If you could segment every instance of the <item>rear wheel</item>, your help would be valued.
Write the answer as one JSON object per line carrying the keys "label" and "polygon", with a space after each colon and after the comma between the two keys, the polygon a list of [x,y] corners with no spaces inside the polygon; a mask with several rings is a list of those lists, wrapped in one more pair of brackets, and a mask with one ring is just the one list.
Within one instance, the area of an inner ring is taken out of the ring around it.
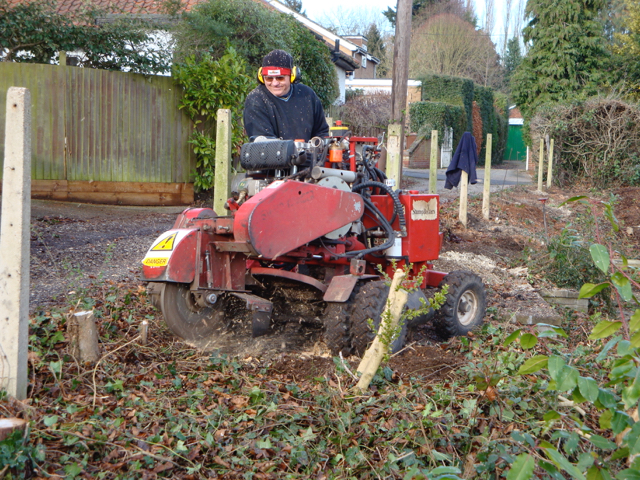
{"label": "rear wheel", "polygon": [[199,303],[187,284],[173,283],[165,284],[160,297],[160,306],[167,326],[174,334],[187,341],[195,341],[207,338],[225,327],[225,299],[219,299],[214,305],[203,307]]}
{"label": "rear wheel", "polygon": [[440,334],[447,338],[466,335],[471,331],[482,325],[486,309],[486,293],[481,277],[469,271],[454,271],[444,277],[439,286],[449,285],[445,303],[435,314],[435,324]]}

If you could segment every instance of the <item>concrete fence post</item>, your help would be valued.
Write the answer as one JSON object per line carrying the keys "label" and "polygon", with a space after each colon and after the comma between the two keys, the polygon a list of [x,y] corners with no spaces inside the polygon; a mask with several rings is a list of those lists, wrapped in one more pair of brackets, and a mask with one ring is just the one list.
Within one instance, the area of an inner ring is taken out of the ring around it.
{"label": "concrete fence post", "polygon": [[219,109],[217,112],[217,123],[216,142],[215,165],[214,199],[213,208],[217,215],[221,216],[225,215],[225,205],[230,196],[232,135],[231,132],[231,111],[228,109]]}
{"label": "concrete fence post", "polygon": [[0,231],[0,261],[0,387],[19,400],[26,398],[28,381],[27,368],[29,309],[29,276],[31,188],[31,101],[29,89],[12,87],[7,91],[6,104],[5,152],[3,171],[2,204]]}

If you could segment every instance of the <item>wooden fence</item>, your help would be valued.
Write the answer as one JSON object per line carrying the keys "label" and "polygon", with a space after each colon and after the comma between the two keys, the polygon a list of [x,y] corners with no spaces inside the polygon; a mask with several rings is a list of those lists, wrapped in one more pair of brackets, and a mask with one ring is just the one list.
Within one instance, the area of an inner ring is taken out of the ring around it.
{"label": "wooden fence", "polygon": [[29,88],[32,98],[32,196],[36,198],[128,204],[186,204],[193,201],[193,187],[190,176],[195,166],[194,155],[188,141],[192,128],[191,121],[178,109],[180,93],[170,77],[153,76],[64,66],[0,62],[0,164],[4,158],[4,133],[7,89],[12,86]]}

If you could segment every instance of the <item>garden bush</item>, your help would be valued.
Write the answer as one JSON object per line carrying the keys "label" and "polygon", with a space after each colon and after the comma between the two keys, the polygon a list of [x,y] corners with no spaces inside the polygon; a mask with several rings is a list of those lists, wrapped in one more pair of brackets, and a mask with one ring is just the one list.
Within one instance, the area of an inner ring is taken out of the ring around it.
{"label": "garden bush", "polygon": [[411,103],[410,110],[410,124],[411,130],[416,132],[420,130],[438,130],[438,140],[440,145],[444,136],[444,130],[445,126],[453,128],[453,148],[455,149],[463,133],[466,131],[467,121],[465,110],[462,106],[451,105],[444,103],[426,101]]}
{"label": "garden bush", "polygon": [[466,131],[472,131],[472,103],[474,99],[474,85],[472,80],[460,77],[455,77],[439,75],[429,75],[420,79],[422,83],[422,101],[440,102],[453,105],[464,106],[466,117],[466,123],[465,127]]}
{"label": "garden bush", "polygon": [[568,104],[558,104],[538,109],[530,124],[529,133],[533,146],[533,158],[538,158],[538,149],[539,139],[548,136],[555,141],[554,164],[554,182],[560,186],[580,184],[586,187],[603,188],[626,185],[640,185],[640,106],[614,98],[593,97],[589,99]]}
{"label": "garden bush", "polygon": [[372,94],[358,94],[354,95],[341,106],[339,110],[341,118],[344,124],[348,126],[353,134],[359,136],[369,136],[373,130],[386,130],[391,120],[391,93],[380,91]]}

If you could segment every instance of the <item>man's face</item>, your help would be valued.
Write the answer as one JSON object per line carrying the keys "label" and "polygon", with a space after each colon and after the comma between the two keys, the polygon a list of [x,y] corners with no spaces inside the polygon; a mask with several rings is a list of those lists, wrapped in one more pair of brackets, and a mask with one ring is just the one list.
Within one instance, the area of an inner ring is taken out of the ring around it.
{"label": "man's face", "polygon": [[289,92],[291,87],[291,79],[290,75],[282,75],[278,76],[264,76],[265,85],[270,93],[271,93],[275,96],[280,97],[286,96]]}

